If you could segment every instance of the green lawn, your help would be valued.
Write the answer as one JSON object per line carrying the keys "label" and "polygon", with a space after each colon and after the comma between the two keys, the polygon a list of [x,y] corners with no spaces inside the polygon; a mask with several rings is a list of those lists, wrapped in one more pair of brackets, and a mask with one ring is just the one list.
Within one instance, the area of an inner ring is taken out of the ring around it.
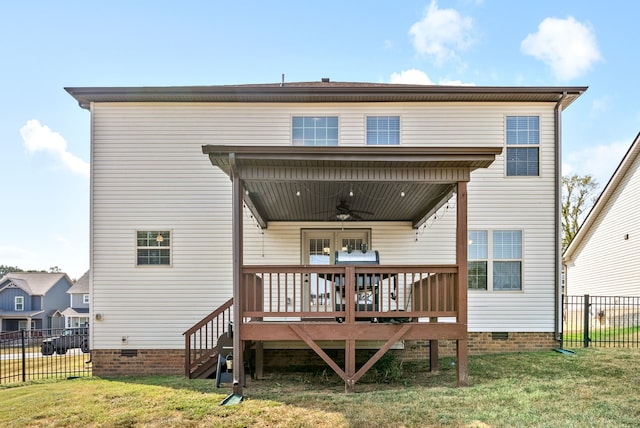
{"label": "green lawn", "polygon": [[[597,327],[590,329],[589,336],[592,342],[592,346],[607,346],[607,342],[613,341],[617,341],[621,343],[640,343],[640,326],[632,326],[634,327],[614,328],[599,328]],[[571,332],[569,333],[564,333],[563,336],[565,343],[575,343],[582,344],[585,335],[581,332]],[[597,342],[604,342],[601,344]]]}
{"label": "green lawn", "polygon": [[440,373],[430,374],[420,364],[405,364],[399,367],[389,362],[357,384],[355,394],[344,394],[344,384],[329,371],[270,376],[262,381],[248,381],[243,402],[233,406],[219,406],[220,401],[231,391],[228,385],[216,390],[214,380],[190,380],[171,376],[110,379],[88,378],[14,385],[0,389],[0,426],[25,427],[290,427],[627,427],[640,426],[640,374],[637,363],[640,353],[638,349],[588,348],[571,355],[549,352],[471,356],[470,361],[470,387],[455,388],[455,368],[450,359],[442,359]]}

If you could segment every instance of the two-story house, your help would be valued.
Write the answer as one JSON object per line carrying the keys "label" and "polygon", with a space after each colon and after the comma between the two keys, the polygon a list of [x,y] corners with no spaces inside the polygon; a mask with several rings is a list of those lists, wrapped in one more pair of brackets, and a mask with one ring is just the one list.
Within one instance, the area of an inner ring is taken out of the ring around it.
{"label": "two-story house", "polygon": [[67,290],[71,287],[71,279],[64,273],[21,273],[9,273],[0,279],[0,331],[4,332],[22,330],[59,328],[63,327],[60,311],[67,306],[68,302]]}
{"label": "two-story house", "polygon": [[72,286],[67,292],[69,296],[69,305],[61,314],[65,320],[65,328],[75,328],[89,326],[90,319],[89,315],[90,311],[89,278],[89,271],[86,271],[79,279],[74,282]]}
{"label": "two-story house", "polygon": [[[244,355],[254,352],[258,368],[320,360],[339,374],[349,390],[385,351],[395,349],[404,358],[428,358],[436,365],[439,348],[456,353],[459,384],[467,383],[467,353],[553,348],[560,330],[560,189],[561,113],[585,91],[586,87],[460,87],[332,82],[324,78],[317,82],[192,87],[66,88],[91,116],[91,233],[92,357],[95,374],[174,373],[184,370],[191,377],[210,358],[218,336],[233,322],[234,383],[237,390]],[[364,349],[364,364],[356,368]]]}

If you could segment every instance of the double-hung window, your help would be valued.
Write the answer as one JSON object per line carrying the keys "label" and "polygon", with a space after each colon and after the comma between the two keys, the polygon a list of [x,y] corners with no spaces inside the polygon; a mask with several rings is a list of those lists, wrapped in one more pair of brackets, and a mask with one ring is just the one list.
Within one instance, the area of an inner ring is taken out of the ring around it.
{"label": "double-hung window", "polygon": [[468,289],[474,289],[500,291],[517,291],[522,290],[522,230],[470,230],[468,234],[469,243],[468,260]]}
{"label": "double-hung window", "polygon": [[469,238],[468,257],[468,289],[478,289],[487,290],[488,269],[488,232],[485,230],[479,230],[477,231],[469,231],[468,234]]}
{"label": "double-hung window", "polygon": [[171,265],[171,235],[170,231],[137,231],[137,266],[150,265]]}
{"label": "double-hung window", "polygon": [[89,294],[83,294],[83,304],[89,304],[90,302]]}
{"label": "double-hung window", "polygon": [[317,146],[338,146],[338,116],[294,116],[292,119],[292,145]]}
{"label": "double-hung window", "polygon": [[14,303],[14,310],[17,311],[24,311],[24,296],[15,296]]}
{"label": "double-hung window", "polygon": [[539,116],[506,116],[506,176],[539,176],[539,161],[540,141]]}
{"label": "double-hung window", "polygon": [[366,119],[366,133],[367,145],[396,145],[400,144],[400,120],[399,116],[368,116]]}

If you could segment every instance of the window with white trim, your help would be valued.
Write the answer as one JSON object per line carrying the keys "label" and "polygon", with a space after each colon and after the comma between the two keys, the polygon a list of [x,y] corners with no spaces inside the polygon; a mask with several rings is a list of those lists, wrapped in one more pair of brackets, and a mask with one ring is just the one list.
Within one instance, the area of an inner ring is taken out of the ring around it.
{"label": "window with white trim", "polygon": [[171,232],[166,231],[137,231],[137,266],[152,265],[171,265]]}
{"label": "window with white trim", "polygon": [[88,304],[90,303],[89,294],[83,294],[83,304]]}
{"label": "window with white trim", "polygon": [[539,176],[539,159],[540,141],[539,116],[506,116],[506,176]]}
{"label": "window with white trim", "polygon": [[400,116],[367,116],[366,121],[366,133],[367,145],[396,145],[400,144]]}
{"label": "window with white trim", "polygon": [[14,310],[17,311],[24,311],[24,296],[15,296],[14,303]]}
{"label": "window with white trim", "polygon": [[292,119],[292,145],[317,146],[338,146],[338,116],[294,116]]}
{"label": "window with white trim", "polygon": [[522,230],[469,230],[468,235],[469,244],[468,257],[468,288],[492,291],[522,291]]}

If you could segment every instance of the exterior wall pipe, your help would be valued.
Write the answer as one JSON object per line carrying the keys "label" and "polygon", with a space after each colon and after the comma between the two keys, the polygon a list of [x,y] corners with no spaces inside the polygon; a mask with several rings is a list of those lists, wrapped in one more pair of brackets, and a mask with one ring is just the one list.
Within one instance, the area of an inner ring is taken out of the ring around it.
{"label": "exterior wall pipe", "polygon": [[242,371],[244,370],[243,357],[243,350],[241,336],[242,324],[241,311],[242,301],[241,280],[242,276],[241,272],[243,264],[243,187],[236,166],[236,162],[235,153],[229,153],[229,160],[232,167],[231,179],[232,183],[232,223],[233,285],[233,297],[234,301],[233,310],[233,365],[232,369],[233,383],[233,393],[242,395]]}
{"label": "exterior wall pipe", "polygon": [[562,316],[562,242],[562,219],[561,215],[562,199],[562,176],[561,163],[562,152],[561,129],[562,125],[561,114],[561,109],[562,103],[568,94],[565,90],[556,104],[554,111],[554,117],[555,121],[554,125],[555,147],[555,211],[555,261],[554,265],[555,277],[555,322],[554,335],[556,340],[561,340],[563,327]]}

